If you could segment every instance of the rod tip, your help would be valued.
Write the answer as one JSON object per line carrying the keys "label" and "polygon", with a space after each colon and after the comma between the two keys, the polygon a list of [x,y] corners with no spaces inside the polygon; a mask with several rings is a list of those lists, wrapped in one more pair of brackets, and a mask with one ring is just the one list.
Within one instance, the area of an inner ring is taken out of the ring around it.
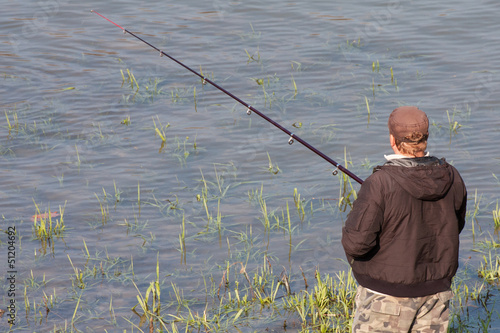
{"label": "rod tip", "polygon": [[90,12],[93,13],[95,11],[91,9]]}

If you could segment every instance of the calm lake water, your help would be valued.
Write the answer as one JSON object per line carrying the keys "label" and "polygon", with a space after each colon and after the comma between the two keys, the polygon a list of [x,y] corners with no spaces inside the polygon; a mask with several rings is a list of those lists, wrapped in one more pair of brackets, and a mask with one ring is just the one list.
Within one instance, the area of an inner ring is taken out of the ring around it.
{"label": "calm lake water", "polygon": [[[407,2],[331,1],[168,1],[143,3],[135,1],[49,1],[45,2],[0,0],[0,211],[3,231],[15,226],[18,233],[16,244],[16,272],[17,330],[26,331],[72,330],[99,331],[133,327],[124,317],[138,325],[140,319],[129,310],[137,303],[134,281],[143,294],[155,276],[158,259],[162,284],[162,300],[165,313],[175,312],[175,289],[183,291],[184,297],[199,300],[198,309],[203,312],[206,280],[218,285],[225,267],[243,261],[249,272],[261,266],[267,255],[276,272],[285,268],[292,275],[292,287],[298,290],[304,286],[300,269],[312,280],[316,269],[331,274],[348,269],[339,238],[347,211],[338,208],[341,189],[340,176],[331,176],[332,166],[296,142],[290,146],[286,135],[211,86],[203,86],[199,78],[89,11],[96,10],[224,87],[334,159],[365,179],[389,151],[387,117],[398,105],[418,105],[431,119],[429,152],[453,163],[463,176],[469,190],[469,217],[461,239],[461,275],[469,267],[474,275],[486,251],[476,245],[477,239],[496,239],[492,212],[497,206],[500,183],[500,113],[498,109],[500,85],[499,3],[495,1],[411,1]],[[47,244],[34,237],[32,216],[39,213],[64,210],[64,233]],[[84,289],[78,287],[75,275],[86,268],[106,272],[106,278],[86,278]],[[7,267],[7,236],[2,232],[0,271],[5,281],[11,268]],[[42,305],[44,293],[58,298],[50,313],[33,311]],[[258,198],[261,190],[271,219],[272,231],[267,232]],[[282,332],[282,321],[251,324],[247,331],[260,327]],[[294,188],[305,202],[305,216],[301,219],[294,202]],[[287,201],[291,211],[292,245],[287,225],[281,217],[286,218]],[[3,285],[1,308],[7,308],[9,285]],[[32,308],[27,316],[25,308],[25,287]],[[110,298],[118,323],[109,319]],[[181,246],[183,220],[186,251]],[[0,322],[5,328],[8,319],[4,316]]]}

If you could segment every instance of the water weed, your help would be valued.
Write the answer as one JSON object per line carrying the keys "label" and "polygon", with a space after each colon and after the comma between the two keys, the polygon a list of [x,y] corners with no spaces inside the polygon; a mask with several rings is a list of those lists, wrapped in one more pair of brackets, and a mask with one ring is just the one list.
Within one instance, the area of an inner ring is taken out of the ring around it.
{"label": "water weed", "polygon": [[495,240],[494,236],[489,233],[490,239],[485,238],[485,239],[479,242],[477,242],[477,246],[482,248],[491,250],[492,249],[500,248],[500,241],[498,241],[498,235]]}
{"label": "water weed", "polygon": [[103,225],[106,224],[109,219],[110,216],[109,211],[109,207],[107,203],[107,197],[104,187],[103,189],[103,196],[101,200],[97,194],[98,193],[94,193],[97,200],[98,200],[100,207],[101,217],[101,221]]}
{"label": "water weed", "polygon": [[[145,80],[140,79],[141,83],[140,85],[139,83],[130,69],[126,69],[126,75],[123,70],[120,70],[122,79],[122,83],[121,87],[130,89],[132,92],[126,95],[122,95],[122,101],[127,104],[139,102],[140,103],[146,103],[144,102],[152,103],[157,96],[164,94],[163,89],[158,86],[164,81],[156,77],[144,79]],[[127,125],[130,124],[126,122],[123,124]]]}
{"label": "water weed", "polygon": [[181,265],[182,263],[186,264],[186,251],[185,234],[186,236],[185,227],[185,217],[183,213],[182,220],[181,228],[181,232],[179,235],[179,239],[181,255]]}
{"label": "water weed", "polygon": [[368,125],[370,122],[370,107],[369,102],[367,97],[365,95],[365,100],[366,106],[368,117]]}
{"label": "water weed", "polygon": [[[348,207],[352,207],[352,204],[357,197],[357,192],[354,188],[350,177],[344,173],[339,173],[335,170],[333,175],[337,174],[339,178],[340,185],[339,190],[338,207],[340,211],[345,212]],[[352,161],[347,159],[347,151],[348,150],[344,149],[344,166],[347,170],[349,164],[352,165]]]}
{"label": "water weed", "polygon": [[273,174],[277,174],[281,171],[279,167],[276,163],[273,163],[270,156],[268,152],[267,151],[268,161],[269,161],[268,168],[267,170],[271,173]]}
{"label": "water weed", "polygon": [[291,78],[294,89],[294,93],[293,97],[295,98],[297,96],[298,92],[298,90],[296,82],[293,76],[293,74],[291,74]]}
{"label": "water weed", "polygon": [[500,211],[498,203],[498,201],[497,200],[496,207],[492,212],[494,224],[495,230],[496,230],[500,229]]}
{"label": "water weed", "polygon": [[55,238],[63,238],[65,229],[64,214],[66,202],[64,206],[59,206],[59,212],[51,212],[50,207],[42,214],[37,203],[33,200],[35,205],[36,213],[32,218],[33,223],[32,230],[33,237],[41,241],[42,247],[40,253],[46,254],[47,245],[51,248],[53,253]]}
{"label": "water weed", "polygon": [[304,208],[305,204],[305,200],[300,198],[302,197],[301,196],[296,187],[295,189],[294,187],[293,198],[297,212],[301,221],[304,221],[305,215],[305,210]]}
{"label": "water weed", "polygon": [[259,64],[261,63],[261,59],[259,50],[257,47],[257,51],[256,51],[251,55],[245,48],[245,52],[248,58],[247,63],[248,64],[252,62],[255,62]]}
{"label": "water weed", "polygon": [[162,142],[165,142],[166,140],[166,130],[169,126],[170,128],[170,123],[164,126],[162,125],[158,115],[156,117],[158,122],[158,126],[153,116],[153,121],[155,132],[155,136],[157,135],[161,138]]}
{"label": "water weed", "polygon": [[15,129],[17,133],[19,130],[19,122],[17,112],[11,112],[12,120],[12,124],[9,117],[9,114],[6,110],[5,113],[7,123],[7,127],[9,131],[9,136],[12,129]]}
{"label": "water weed", "polygon": [[121,123],[122,124],[128,126],[132,123],[131,122],[130,116],[128,116],[122,120]]}
{"label": "water weed", "polygon": [[487,282],[491,284],[500,285],[500,256],[497,254],[492,254],[492,251],[489,251],[488,256],[484,255],[483,258],[484,262],[483,262],[478,270],[478,276],[482,278]]}
{"label": "water weed", "polygon": [[475,190],[474,199],[474,209],[472,213],[468,210],[466,215],[470,216],[471,220],[472,228],[472,234],[474,240],[475,238],[475,227],[476,223],[480,228],[479,222],[478,224],[477,216],[480,210],[479,205],[482,198],[482,195],[478,196],[477,189]]}
{"label": "water weed", "polygon": [[239,34],[240,38],[245,41],[248,40],[252,40],[259,39],[261,36],[261,32],[256,32],[252,24],[250,22],[249,24],[252,32],[248,33]]}
{"label": "water weed", "polygon": [[449,110],[446,110],[447,115],[448,119],[448,126],[450,139],[450,143],[451,145],[452,136],[458,134],[458,130],[463,126],[457,122],[459,121],[455,121],[455,113],[454,111],[450,118],[450,115]]}
{"label": "water weed", "polygon": [[298,315],[301,321],[302,328],[305,333],[311,329],[318,332],[349,332],[351,324],[351,316],[353,312],[354,304],[354,297],[357,289],[355,281],[351,271],[338,273],[335,278],[328,276],[322,277],[318,270],[315,274],[316,282],[311,293],[304,289],[297,294],[285,299],[286,307]]}
{"label": "water weed", "polygon": [[[140,291],[134,281],[133,283],[138,293],[137,298],[138,304],[131,309],[141,318],[139,325],[140,328],[144,323],[148,323],[149,332],[155,332],[155,324],[159,323],[164,326],[164,324],[160,316],[161,304],[161,290],[160,285],[159,262],[159,254],[157,254],[156,277],[154,281],[150,282],[150,284],[144,295]],[[139,315],[135,310],[138,306],[142,311],[143,315]]]}
{"label": "water weed", "polygon": [[469,332],[473,331],[484,332],[488,332],[489,328],[486,323],[490,322],[494,311],[493,307],[490,304],[492,295],[491,285],[484,281],[478,281],[467,276],[467,273],[465,277],[459,276],[455,277],[452,284],[453,297],[450,303],[450,323],[449,330],[455,332]]}

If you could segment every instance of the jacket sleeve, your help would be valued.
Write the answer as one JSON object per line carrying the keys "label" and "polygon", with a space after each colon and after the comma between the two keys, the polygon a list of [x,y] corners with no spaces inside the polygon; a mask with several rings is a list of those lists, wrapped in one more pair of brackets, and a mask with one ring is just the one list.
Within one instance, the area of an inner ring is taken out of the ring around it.
{"label": "jacket sleeve", "polygon": [[[466,210],[467,198],[467,193],[465,185],[463,180],[459,175],[460,185],[460,189],[461,193],[459,194],[462,198],[462,201],[459,207],[456,211],[456,215],[459,223],[459,231],[460,233],[463,229],[465,225]],[[458,175],[458,170],[457,173]]]}
{"label": "jacket sleeve", "polygon": [[351,211],[348,215],[345,225],[342,230],[342,244],[347,255],[357,259],[362,258],[378,247],[378,236],[380,232],[383,221],[384,213],[383,207],[381,207],[381,199],[384,195],[381,192],[380,182],[377,181],[378,177],[373,174],[364,181],[358,194],[358,197],[354,203]]}

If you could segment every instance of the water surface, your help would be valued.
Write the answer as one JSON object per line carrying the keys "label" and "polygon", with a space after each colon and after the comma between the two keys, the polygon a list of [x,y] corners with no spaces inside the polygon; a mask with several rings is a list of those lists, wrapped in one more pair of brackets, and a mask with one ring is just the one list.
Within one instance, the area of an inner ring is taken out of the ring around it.
{"label": "water surface", "polygon": [[[197,77],[89,11],[94,9],[204,74],[344,165],[346,155],[351,170],[363,179],[369,176],[373,166],[384,162],[383,155],[389,153],[387,115],[399,105],[418,105],[431,119],[429,152],[453,163],[463,175],[471,196],[468,222],[462,236],[461,270],[482,260],[474,241],[493,232],[492,212],[498,199],[499,167],[498,150],[500,115],[497,111],[499,84],[498,4],[494,1],[394,2],[311,1],[305,4],[287,1],[201,1],[139,3],[130,1],[76,3],[72,1],[28,2],[2,0],[0,67],[0,199],[3,230],[15,225],[21,237],[17,245],[18,305],[24,312],[23,281],[33,276],[40,282],[45,275],[46,285],[29,289],[31,302],[41,303],[42,292],[56,293],[60,303],[41,322],[18,315],[19,326],[32,330],[60,328],[74,317],[75,301],[82,294],[76,329],[85,330],[113,329],[113,325],[104,319],[111,296],[118,316],[139,322],[129,309],[137,303],[132,278],[143,291],[154,277],[158,255],[167,300],[173,283],[192,297],[205,298],[200,275],[218,282],[227,263],[247,262],[249,268],[259,266],[267,253],[277,271],[286,266],[294,278],[294,288],[301,289],[301,268],[312,278],[315,268],[330,274],[347,269],[339,239],[346,213],[337,209],[340,187],[339,177],[331,176],[333,167],[297,143],[289,146],[287,136],[209,85],[203,86]],[[294,210],[292,246],[284,232],[276,230],[266,235],[260,206],[249,194],[262,189],[269,209],[279,215],[292,202],[295,188],[307,202],[309,211],[303,222]],[[36,213],[35,204],[43,211],[64,209],[65,237],[56,239],[46,248],[33,235],[30,217]],[[74,267],[84,269],[88,250],[92,258],[90,266],[104,262],[110,274],[104,279],[90,279],[84,291],[74,285]],[[209,213],[222,218],[222,231],[208,221],[206,210],[196,196],[204,193],[203,177],[208,183]],[[184,217],[187,254],[183,258],[178,240]],[[167,141],[163,148],[154,126],[165,129]],[[254,239],[251,249],[243,239],[251,230]],[[258,326],[278,330],[281,324],[270,322]],[[269,172],[269,160],[281,170],[276,174]],[[133,74],[140,89],[128,80],[127,69]],[[474,197],[479,208],[473,227]],[[100,203],[109,211],[104,220]],[[133,263],[134,275],[128,274]]]}

